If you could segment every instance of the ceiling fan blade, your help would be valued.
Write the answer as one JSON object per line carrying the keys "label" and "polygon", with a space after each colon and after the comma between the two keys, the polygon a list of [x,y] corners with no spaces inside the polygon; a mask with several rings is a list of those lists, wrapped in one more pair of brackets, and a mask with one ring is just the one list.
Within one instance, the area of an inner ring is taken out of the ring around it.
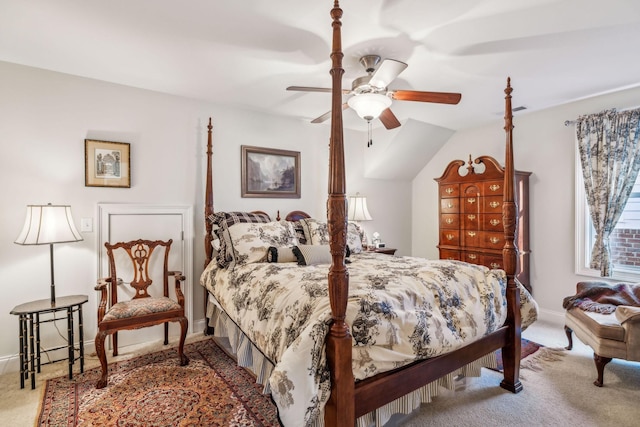
{"label": "ceiling fan blade", "polygon": [[[331,115],[332,111],[329,111],[311,121],[311,123],[321,123],[325,121],[331,117]],[[348,103],[343,103],[342,106],[342,110],[344,110],[348,108]]]}
{"label": "ceiling fan blade", "polygon": [[383,110],[379,118],[387,130],[388,129],[393,129],[399,127],[401,124],[393,112],[388,108]]}
{"label": "ceiling fan blade", "polygon": [[382,89],[386,88],[408,65],[400,61],[389,59],[385,59],[372,75],[369,84],[377,88]]}
{"label": "ceiling fan blade", "polygon": [[[295,91],[316,92],[325,92],[329,93],[333,90],[330,88],[309,87],[303,86],[290,86],[286,88],[286,90]],[[344,94],[348,94],[352,91],[345,89],[341,92]]]}
{"label": "ceiling fan blade", "polygon": [[461,98],[461,94],[457,93],[437,92],[426,92],[407,90],[398,90],[394,91],[390,91],[391,98],[397,100],[410,101],[427,102],[449,104],[458,104]]}

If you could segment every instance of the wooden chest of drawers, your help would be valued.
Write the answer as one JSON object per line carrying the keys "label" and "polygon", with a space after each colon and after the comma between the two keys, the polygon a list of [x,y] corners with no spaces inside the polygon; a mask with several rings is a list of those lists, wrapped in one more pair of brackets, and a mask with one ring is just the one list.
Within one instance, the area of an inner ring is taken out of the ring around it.
{"label": "wooden chest of drawers", "polygon": [[[472,161],[471,155],[467,163],[461,160],[452,161],[447,167],[441,177],[435,179],[439,186],[439,242],[438,246],[441,259],[454,259],[484,265],[490,268],[502,268],[502,252],[505,242],[502,213],[504,177],[504,170],[494,158],[487,156],[481,156]],[[517,219],[515,243],[518,251],[516,277],[527,289],[531,290],[529,276],[529,254],[528,188],[530,172],[516,171],[515,190],[517,209]]]}

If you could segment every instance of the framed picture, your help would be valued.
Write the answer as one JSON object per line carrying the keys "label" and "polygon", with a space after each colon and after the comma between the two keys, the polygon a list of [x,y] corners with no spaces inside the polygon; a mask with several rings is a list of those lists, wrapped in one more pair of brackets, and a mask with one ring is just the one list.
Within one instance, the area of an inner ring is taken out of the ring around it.
{"label": "framed picture", "polygon": [[300,152],[249,146],[242,145],[241,179],[242,197],[279,198],[300,198],[301,191],[300,178]]}
{"label": "framed picture", "polygon": [[115,187],[130,188],[131,183],[130,176],[130,143],[113,142],[85,139],[85,186],[92,187]]}

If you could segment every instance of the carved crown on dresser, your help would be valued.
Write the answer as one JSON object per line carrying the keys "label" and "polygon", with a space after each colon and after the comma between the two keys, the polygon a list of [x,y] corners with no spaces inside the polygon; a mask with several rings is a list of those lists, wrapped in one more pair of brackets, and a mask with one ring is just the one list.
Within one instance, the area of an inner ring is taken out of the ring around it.
{"label": "carved crown on dresser", "polygon": [[[439,251],[440,259],[453,259],[486,266],[490,268],[503,268],[502,250],[505,242],[502,213],[504,177],[504,170],[495,159],[489,156],[481,156],[472,161],[470,154],[468,163],[458,159],[449,163],[441,177],[435,179],[439,186]],[[529,240],[528,189],[530,172],[515,171],[517,219],[515,243],[518,251],[516,278],[531,292],[529,276]]]}

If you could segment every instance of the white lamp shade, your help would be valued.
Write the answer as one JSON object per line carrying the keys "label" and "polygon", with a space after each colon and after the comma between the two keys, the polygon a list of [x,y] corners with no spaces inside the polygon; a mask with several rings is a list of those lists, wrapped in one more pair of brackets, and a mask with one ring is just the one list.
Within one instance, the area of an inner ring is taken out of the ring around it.
{"label": "white lamp shade", "polygon": [[378,118],[383,111],[391,106],[392,100],[388,97],[382,94],[366,93],[361,94],[349,98],[348,105],[362,118],[368,121]]}
{"label": "white lamp shade", "polygon": [[25,221],[23,228],[15,243],[22,245],[38,245],[70,242],[83,241],[82,237],[75,227],[69,205],[49,205],[28,205]]}
{"label": "white lamp shade", "polygon": [[353,221],[373,220],[368,210],[366,196],[361,196],[358,192],[355,196],[349,197],[348,204],[348,219]]}

